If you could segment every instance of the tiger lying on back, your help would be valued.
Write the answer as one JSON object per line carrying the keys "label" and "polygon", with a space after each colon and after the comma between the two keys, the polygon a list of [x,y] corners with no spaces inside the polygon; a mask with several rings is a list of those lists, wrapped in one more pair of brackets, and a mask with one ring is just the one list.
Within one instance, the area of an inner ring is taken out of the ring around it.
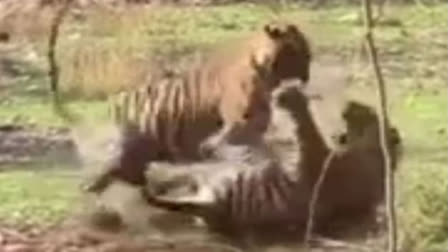
{"label": "tiger lying on back", "polygon": [[173,161],[198,159],[205,153],[211,153],[219,144],[227,139],[238,139],[233,135],[244,136],[241,140],[254,139],[265,131],[270,118],[270,94],[284,79],[299,78],[304,82],[308,82],[311,57],[309,45],[304,35],[294,24],[266,24],[263,30],[256,33],[236,46],[216,51],[205,62],[198,64],[179,76],[163,78],[152,82],[135,91],[125,92],[118,96],[122,98],[114,108],[122,132],[121,143],[117,143],[120,154],[113,156],[104,173],[84,188],[88,191],[102,191],[107,185],[110,177],[116,177],[139,186],[145,182],[143,173],[147,163],[153,160],[166,160]]}
{"label": "tiger lying on back", "polygon": [[[221,145],[218,151],[219,160],[206,160],[188,165],[151,162],[151,168],[146,172],[149,182],[144,191],[149,204],[162,209],[203,218],[209,228],[221,234],[228,235],[234,238],[250,237],[251,243],[260,233],[263,242],[278,235],[282,238],[291,231],[297,240],[297,232],[303,231],[308,219],[309,204],[315,185],[330,152],[337,153],[331,162],[320,191],[318,202],[315,209],[314,224],[318,229],[327,227],[331,228],[331,221],[352,219],[356,216],[367,215],[374,212],[376,207],[383,199],[384,177],[384,160],[379,139],[379,116],[373,108],[365,104],[347,99],[334,118],[340,121],[342,128],[337,127],[330,131],[323,132],[321,122],[316,120],[317,113],[324,113],[318,117],[331,117],[320,99],[312,97],[293,86],[287,87],[274,98],[275,107],[286,111],[298,126],[294,131],[299,144],[298,153],[300,160],[294,168],[294,173],[284,166],[276,153],[267,145],[249,146]],[[396,169],[401,156],[401,136],[395,127],[390,126],[387,132],[393,169]],[[326,139],[333,141],[331,145],[327,144]]]}

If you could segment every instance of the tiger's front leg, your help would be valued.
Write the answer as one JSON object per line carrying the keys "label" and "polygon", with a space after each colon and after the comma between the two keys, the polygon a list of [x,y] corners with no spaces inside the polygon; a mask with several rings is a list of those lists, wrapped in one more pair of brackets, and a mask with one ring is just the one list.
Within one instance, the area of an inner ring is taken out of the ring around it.
{"label": "tiger's front leg", "polygon": [[112,179],[110,172],[106,171],[106,172],[99,174],[98,173],[95,177],[81,183],[80,187],[82,191],[90,193],[100,193],[111,183]]}
{"label": "tiger's front leg", "polygon": [[219,146],[220,146],[225,143],[227,138],[230,138],[227,136],[230,136],[232,131],[236,131],[234,130],[239,126],[233,125],[224,125],[222,129],[221,129],[215,134],[214,134],[207,138],[200,144],[199,149],[200,155],[205,158],[209,158],[213,156],[214,156],[215,150],[219,148]]}
{"label": "tiger's front leg", "polygon": [[226,123],[219,131],[202,142],[200,146],[200,152],[202,156],[207,157],[215,156],[215,151],[221,146],[225,144],[236,145],[250,145],[258,143],[262,140],[262,135],[266,132],[271,116],[270,105],[267,100],[258,100],[258,102],[254,103],[248,108],[247,112],[241,115],[239,120],[227,120],[232,122],[230,123]]}

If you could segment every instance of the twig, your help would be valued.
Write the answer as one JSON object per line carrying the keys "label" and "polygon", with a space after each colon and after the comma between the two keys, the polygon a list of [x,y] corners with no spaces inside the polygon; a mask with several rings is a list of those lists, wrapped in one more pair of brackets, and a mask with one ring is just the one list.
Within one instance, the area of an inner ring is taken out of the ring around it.
{"label": "twig", "polygon": [[314,217],[316,209],[316,205],[320,194],[320,190],[322,186],[328,170],[335,155],[336,155],[335,151],[331,151],[327,156],[322,166],[322,168],[318,178],[312,189],[312,193],[308,207],[308,217],[305,230],[304,241],[306,247],[309,248],[313,230],[314,222]]}
{"label": "twig", "polygon": [[56,13],[50,28],[50,31],[48,43],[48,51],[47,55],[49,64],[49,72],[48,72],[50,80],[50,89],[53,101],[55,112],[63,118],[67,120],[72,121],[73,119],[65,109],[64,111],[59,94],[59,83],[60,69],[56,59],[56,48],[59,35],[60,27],[70,7],[74,0],[65,0],[63,4],[60,8]]}
{"label": "twig", "polygon": [[214,248],[231,252],[243,252],[243,250],[233,246],[215,242],[205,241],[190,241],[190,242],[182,244],[184,246],[189,246],[187,245],[194,246],[205,246],[210,248]]}
{"label": "twig", "polygon": [[[219,251],[240,252],[244,252],[241,249],[231,245],[221,242],[217,242],[209,240],[205,241],[203,240],[199,240],[191,236],[191,238],[187,236],[188,238],[183,237],[179,239],[152,238],[144,240],[147,241],[151,241],[150,243],[158,242],[160,244],[171,248],[182,247],[182,248],[189,247],[199,246],[213,248],[221,250]],[[158,246],[161,247],[160,245]]]}
{"label": "twig", "polygon": [[66,0],[64,4],[56,14],[51,25],[49,38],[48,45],[48,55],[47,53],[49,64],[49,68],[50,86],[54,101],[59,103],[59,67],[57,63],[56,56],[56,48],[58,36],[59,35],[60,25],[65,17],[70,5],[72,1],[70,0]]}
{"label": "twig", "polygon": [[391,161],[387,137],[387,130],[389,129],[389,125],[387,106],[387,94],[384,80],[379,63],[377,52],[374,41],[373,32],[373,26],[371,4],[371,0],[364,0],[366,37],[370,59],[373,65],[376,77],[379,94],[379,103],[380,109],[379,117],[380,125],[379,130],[380,142],[385,164],[385,196],[386,204],[387,226],[388,231],[387,250],[389,252],[397,252],[397,230],[395,202],[395,188],[394,173],[391,166]]}
{"label": "twig", "polygon": [[10,238],[14,239],[19,242],[25,242],[30,239],[25,235],[15,230],[6,228],[0,228],[0,235],[4,235],[6,239]]}
{"label": "twig", "polygon": [[420,8],[424,10],[428,10],[429,9],[427,5],[420,0],[416,0],[414,1],[416,5]]}
{"label": "twig", "polygon": [[363,246],[347,242],[329,238],[323,237],[313,237],[311,241],[313,241],[317,243],[322,247],[333,248],[346,248],[352,250],[367,252],[371,252],[375,249],[367,246]]}
{"label": "twig", "polygon": [[373,22],[375,23],[379,22],[382,17],[383,17],[385,13],[384,12],[385,7],[389,4],[389,1],[387,0],[381,0],[377,1],[377,13],[375,18],[373,18]]}

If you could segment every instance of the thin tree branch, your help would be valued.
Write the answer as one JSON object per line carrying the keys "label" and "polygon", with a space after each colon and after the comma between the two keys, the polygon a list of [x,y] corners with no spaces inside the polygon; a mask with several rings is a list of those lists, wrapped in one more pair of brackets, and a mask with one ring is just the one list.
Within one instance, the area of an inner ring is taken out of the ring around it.
{"label": "thin tree branch", "polygon": [[306,247],[310,249],[310,243],[311,243],[314,224],[314,216],[316,211],[316,207],[319,197],[321,188],[325,179],[327,173],[330,167],[332,161],[336,153],[332,150],[327,156],[323,164],[318,178],[316,182],[313,186],[310,201],[308,207],[308,217],[305,230],[304,241]]}
{"label": "thin tree branch", "polygon": [[60,98],[59,85],[60,69],[56,57],[56,49],[59,35],[60,27],[70,8],[74,0],[65,0],[62,5],[56,13],[51,24],[49,37],[48,44],[48,50],[47,54],[49,65],[49,72],[48,72],[50,80],[50,91],[52,96],[55,112],[59,115],[64,119],[72,122],[74,118],[63,108],[62,101]]}
{"label": "thin tree branch", "polygon": [[47,57],[48,55],[49,68],[50,86],[53,97],[55,101],[59,101],[59,67],[56,58],[56,49],[60,26],[67,12],[72,1],[70,0],[66,0],[63,5],[56,13],[50,28],[50,33],[48,43],[48,52]]}
{"label": "thin tree branch", "polygon": [[379,112],[380,130],[379,134],[381,147],[384,158],[385,170],[385,196],[386,204],[387,226],[388,231],[387,250],[389,252],[397,252],[397,228],[395,202],[395,188],[394,173],[391,166],[391,160],[387,138],[388,136],[389,123],[387,107],[387,95],[385,82],[381,70],[375,45],[373,31],[373,23],[371,1],[369,0],[364,0],[364,4],[366,37],[367,44],[371,62],[373,66],[377,81],[379,100],[379,104],[380,108]]}
{"label": "thin tree branch", "polygon": [[318,237],[312,237],[312,242],[316,242],[319,246],[320,248],[335,249],[340,249],[344,248],[348,250],[348,251],[367,252],[371,252],[375,251],[373,247],[356,244],[348,242],[320,236],[316,236]]}

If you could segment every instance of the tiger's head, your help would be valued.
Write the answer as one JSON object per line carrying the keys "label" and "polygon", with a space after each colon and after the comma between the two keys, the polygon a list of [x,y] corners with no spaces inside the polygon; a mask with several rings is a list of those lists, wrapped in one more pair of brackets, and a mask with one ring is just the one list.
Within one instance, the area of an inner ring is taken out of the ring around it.
{"label": "tiger's head", "polygon": [[252,65],[264,74],[269,78],[273,79],[274,83],[279,84],[280,81],[287,79],[296,78],[300,79],[304,83],[308,82],[310,75],[310,65],[312,58],[310,47],[308,41],[303,33],[295,24],[284,22],[277,22],[264,25],[263,30],[252,42],[250,50],[250,56],[252,60]]}
{"label": "tiger's head", "polygon": [[[355,101],[349,101],[346,105],[342,115],[347,124],[347,130],[351,134],[347,134],[345,138],[341,137],[343,141],[357,147],[367,149],[378,148],[381,146],[380,135],[380,118],[373,108]],[[397,128],[389,125],[389,127],[386,131],[386,138],[388,142],[387,144],[391,151],[400,156],[402,145],[402,139]]]}
{"label": "tiger's head", "polygon": [[[338,113],[327,108],[323,116],[318,110],[322,105],[317,104],[313,99],[326,99],[321,97],[319,98],[312,97],[310,102],[313,113],[314,120],[321,132],[323,138],[329,148],[335,150],[340,154],[344,154],[353,150],[358,150],[380,152],[381,145],[380,136],[380,125],[379,116],[373,107],[353,100],[344,101],[341,107],[334,106],[337,110],[342,111]],[[390,125],[386,131],[386,138],[388,142],[389,151],[394,162],[400,159],[402,151],[402,139],[397,128]]]}

